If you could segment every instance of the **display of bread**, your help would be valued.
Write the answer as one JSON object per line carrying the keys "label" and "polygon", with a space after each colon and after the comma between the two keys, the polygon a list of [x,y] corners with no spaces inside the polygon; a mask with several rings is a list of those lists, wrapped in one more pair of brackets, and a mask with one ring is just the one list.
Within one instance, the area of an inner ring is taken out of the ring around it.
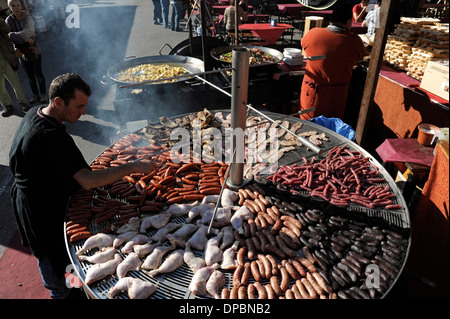
{"label": "display of bread", "polygon": [[392,34],[388,36],[384,56],[384,60],[396,68],[406,71],[408,75],[417,79],[421,80],[428,62],[432,60],[449,60],[449,25],[440,23],[440,19],[424,18],[415,18],[401,17],[401,23],[396,25],[396,28]]}

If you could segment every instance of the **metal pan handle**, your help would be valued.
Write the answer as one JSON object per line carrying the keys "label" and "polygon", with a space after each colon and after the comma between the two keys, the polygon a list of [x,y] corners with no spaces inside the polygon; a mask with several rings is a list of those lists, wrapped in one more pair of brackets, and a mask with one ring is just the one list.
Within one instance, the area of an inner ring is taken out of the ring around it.
{"label": "metal pan handle", "polygon": [[312,56],[305,58],[303,58],[303,60],[314,61],[318,60],[322,60],[326,59],[326,56],[324,55],[320,55],[318,56]]}
{"label": "metal pan handle", "polygon": [[112,81],[107,75],[104,75],[100,81],[101,84],[106,85],[111,85],[117,82]]}
{"label": "metal pan handle", "polygon": [[166,46],[170,48],[171,51],[173,51],[173,48],[167,43],[163,45],[158,52],[160,54],[158,55],[163,55],[162,52],[162,51]]}

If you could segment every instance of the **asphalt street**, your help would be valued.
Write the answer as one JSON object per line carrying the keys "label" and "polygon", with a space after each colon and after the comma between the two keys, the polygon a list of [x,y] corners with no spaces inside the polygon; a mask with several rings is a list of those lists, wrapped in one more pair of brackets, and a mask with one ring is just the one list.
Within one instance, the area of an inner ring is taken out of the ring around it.
{"label": "asphalt street", "polygon": [[[47,22],[47,31],[36,34],[42,53],[43,71],[48,85],[57,75],[68,72],[75,72],[85,78],[91,86],[93,93],[90,99],[86,114],[75,124],[67,124],[67,129],[84,155],[87,162],[91,162],[110,145],[121,128],[118,120],[115,116],[113,102],[117,89],[117,85],[104,85],[100,82],[110,67],[121,62],[130,57],[142,57],[156,55],[166,43],[173,47],[188,38],[188,31],[176,32],[153,24],[152,17],[153,6],[150,0],[107,0],[78,4],[80,22],[78,28],[68,28],[64,19],[58,23]],[[24,115],[17,106],[14,114],[6,119],[0,116],[0,258],[9,243],[16,228],[9,196],[12,178],[8,165],[8,156],[11,143],[17,128]],[[26,97],[31,99],[31,91],[23,69],[18,71]],[[16,107],[17,102],[8,82],[7,87]],[[166,45],[163,53],[168,54]],[[71,14],[69,10],[66,19]],[[182,28],[186,22],[182,22]]]}

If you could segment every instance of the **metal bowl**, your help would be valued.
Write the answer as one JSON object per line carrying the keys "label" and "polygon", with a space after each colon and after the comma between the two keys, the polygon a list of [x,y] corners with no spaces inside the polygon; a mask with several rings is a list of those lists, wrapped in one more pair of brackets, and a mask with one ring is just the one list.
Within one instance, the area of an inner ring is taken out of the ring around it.
{"label": "metal bowl", "polygon": [[[284,57],[283,53],[275,49],[259,46],[250,46],[242,45],[241,47],[249,49],[255,48],[259,49],[267,54],[269,54],[274,57],[276,62],[280,62],[282,61]],[[215,59],[223,63],[224,64],[230,65],[231,63],[221,60],[220,57],[223,54],[231,52],[235,47],[229,46],[225,46],[223,47],[219,47],[212,50],[211,51],[211,56]],[[264,65],[267,63],[262,63],[258,65]]]}
{"label": "metal bowl", "polygon": [[[135,84],[139,82],[126,82],[119,80],[119,74],[120,72],[129,68],[138,66],[142,64],[154,64],[156,65],[167,64],[174,67],[182,67],[187,71],[191,73],[195,73],[204,72],[204,64],[202,60],[192,57],[185,56],[179,55],[159,55],[155,56],[149,56],[132,59],[124,61],[111,67],[107,72],[107,77],[111,80],[116,83],[125,84]],[[157,85],[170,84],[178,82],[183,82],[190,78],[187,77],[176,80],[178,81],[170,83],[156,82],[152,85]]]}

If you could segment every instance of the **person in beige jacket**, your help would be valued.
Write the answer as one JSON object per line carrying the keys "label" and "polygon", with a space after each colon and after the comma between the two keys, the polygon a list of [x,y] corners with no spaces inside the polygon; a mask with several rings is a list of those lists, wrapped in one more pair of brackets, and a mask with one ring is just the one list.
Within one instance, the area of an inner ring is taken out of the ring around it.
{"label": "person in beige jacket", "polygon": [[5,84],[5,77],[11,85],[15,93],[20,106],[22,107],[22,111],[26,112],[29,108],[29,104],[27,103],[25,95],[23,91],[17,71],[18,67],[18,61],[13,44],[7,34],[12,30],[6,23],[4,19],[0,17],[0,101],[2,108],[1,116],[5,117],[10,116],[14,111],[14,107],[11,98],[8,93]]}

